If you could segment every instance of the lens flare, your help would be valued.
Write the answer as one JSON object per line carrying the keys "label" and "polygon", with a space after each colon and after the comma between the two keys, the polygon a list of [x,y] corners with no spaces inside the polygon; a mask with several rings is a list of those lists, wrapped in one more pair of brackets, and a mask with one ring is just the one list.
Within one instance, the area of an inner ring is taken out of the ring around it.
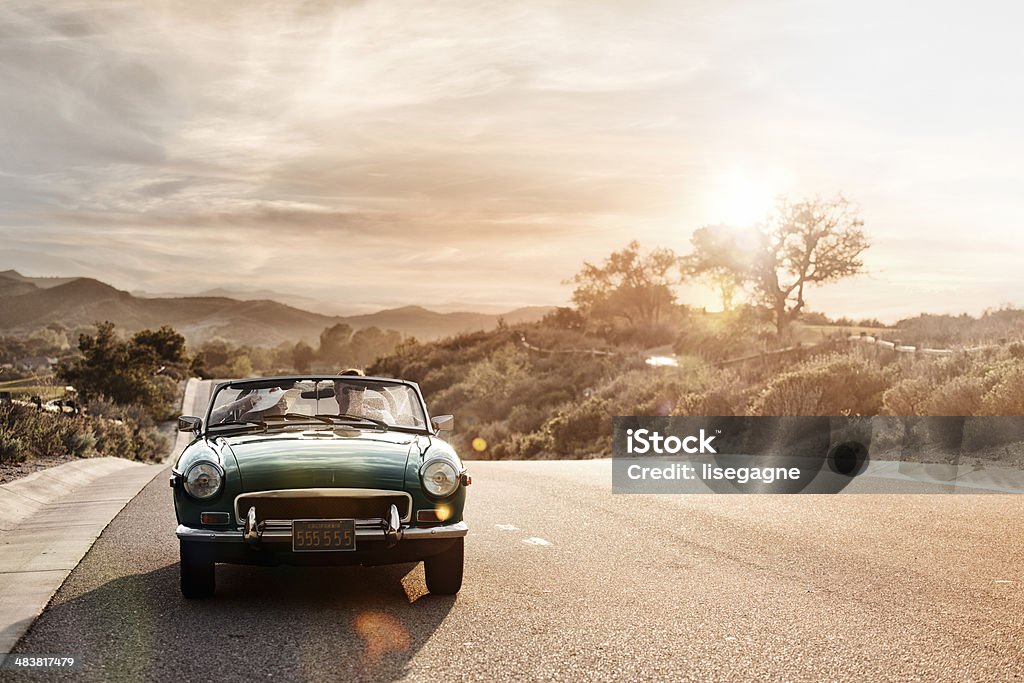
{"label": "lens flare", "polygon": [[393,617],[385,613],[377,611],[365,611],[356,616],[353,625],[354,630],[364,642],[364,659],[367,663],[376,664],[389,652],[402,652],[408,650],[411,644],[410,636],[401,623]]}
{"label": "lens flare", "polygon": [[482,452],[486,450],[488,445],[485,439],[478,437],[473,439],[472,444],[473,449],[478,452]]}

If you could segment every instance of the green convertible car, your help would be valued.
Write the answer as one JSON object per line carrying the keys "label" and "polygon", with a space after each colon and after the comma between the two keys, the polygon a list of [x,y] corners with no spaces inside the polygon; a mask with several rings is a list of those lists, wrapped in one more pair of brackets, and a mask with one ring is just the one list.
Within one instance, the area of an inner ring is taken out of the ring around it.
{"label": "green convertible car", "polygon": [[190,598],[210,597],[215,591],[215,563],[316,565],[357,564],[372,565],[424,561],[427,588],[434,594],[456,594],[463,578],[463,544],[468,528],[462,518],[467,486],[472,482],[456,452],[438,434],[452,429],[453,416],[429,417],[417,384],[401,380],[346,375],[338,376],[296,376],[232,381],[216,385],[205,417],[180,417],[179,429],[196,433],[175,464],[170,478],[178,524],[182,594]]}

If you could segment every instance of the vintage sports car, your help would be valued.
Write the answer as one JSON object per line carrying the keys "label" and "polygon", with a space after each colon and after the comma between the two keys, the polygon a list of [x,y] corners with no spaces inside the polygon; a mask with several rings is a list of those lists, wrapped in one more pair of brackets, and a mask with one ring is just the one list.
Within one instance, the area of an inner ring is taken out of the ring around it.
{"label": "vintage sports car", "polygon": [[417,384],[401,380],[346,375],[340,376],[294,376],[225,382],[215,387],[205,418],[179,417],[179,429],[196,433],[177,461],[170,480],[179,527],[181,592],[188,598],[209,597],[215,591],[215,563],[315,565],[357,564],[372,565],[424,561],[427,590],[437,594],[457,594],[463,579],[463,546],[468,527],[462,519],[467,487],[472,482],[460,458],[438,433],[452,429],[451,415],[430,418]]}

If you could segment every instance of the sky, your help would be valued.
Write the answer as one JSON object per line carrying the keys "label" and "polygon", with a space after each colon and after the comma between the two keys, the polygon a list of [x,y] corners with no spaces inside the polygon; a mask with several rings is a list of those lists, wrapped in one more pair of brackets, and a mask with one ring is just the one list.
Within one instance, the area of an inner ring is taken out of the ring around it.
{"label": "sky", "polygon": [[[443,310],[499,310],[569,301],[569,279],[585,260],[597,261],[631,241],[687,252],[691,232],[705,224],[756,222],[779,193],[796,199],[842,193],[859,207],[873,246],[865,253],[866,274],[809,292],[808,307],[833,314],[893,320],[923,311],[956,313],[1024,302],[1020,239],[1024,214],[1024,117],[1022,5],[982,0],[974,3],[789,0],[732,1],[642,0],[255,2],[13,2],[0,3],[0,263],[28,275],[88,275],[130,291],[196,293],[213,287],[278,291],[317,299],[332,312],[354,313],[412,304]],[[679,293],[685,304],[714,304],[712,292],[690,286]]]}

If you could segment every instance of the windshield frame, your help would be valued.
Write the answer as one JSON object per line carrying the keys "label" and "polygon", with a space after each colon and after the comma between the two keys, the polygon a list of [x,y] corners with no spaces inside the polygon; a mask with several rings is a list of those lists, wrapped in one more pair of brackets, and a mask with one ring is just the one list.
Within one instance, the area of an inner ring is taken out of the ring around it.
{"label": "windshield frame", "polygon": [[[212,392],[204,415],[201,433],[205,436],[236,430],[244,430],[247,426],[265,431],[268,423],[260,422],[234,422],[211,425],[210,422],[218,394],[223,390],[243,388],[247,385],[262,385],[293,381],[330,382],[350,380],[362,382],[405,386],[414,393],[424,416],[425,426],[421,428],[402,425],[387,425],[384,430],[429,435],[436,434],[432,428],[431,417],[418,385],[411,381],[392,378],[349,375],[284,375],[286,376],[260,377],[225,381],[216,384]],[[283,426],[296,426],[303,423],[297,419],[291,422],[283,420],[279,423]],[[358,424],[356,419],[347,422],[339,421],[336,426],[344,425],[348,427]],[[308,423],[325,425],[325,423],[310,415]],[[373,430],[381,430],[380,424],[373,424]]]}

